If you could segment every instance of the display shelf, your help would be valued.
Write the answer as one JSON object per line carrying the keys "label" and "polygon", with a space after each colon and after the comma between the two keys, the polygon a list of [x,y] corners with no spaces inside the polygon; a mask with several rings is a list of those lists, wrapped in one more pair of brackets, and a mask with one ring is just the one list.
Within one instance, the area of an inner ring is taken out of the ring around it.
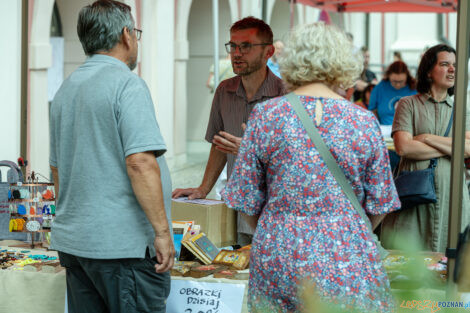
{"label": "display shelf", "polygon": [[36,218],[43,218],[49,216],[55,217],[55,214],[34,214],[36,215],[28,214],[10,213],[11,216],[18,217],[24,217],[29,218],[27,217]]}
{"label": "display shelf", "polygon": [[[38,242],[44,241],[44,233],[49,233],[51,230],[51,226],[55,217],[55,214],[46,213],[42,214],[43,205],[47,212],[53,211],[47,206],[55,207],[55,192],[53,183],[40,183],[42,182],[32,183],[31,181],[27,183],[14,183],[10,184],[9,197],[14,196],[8,200],[10,212],[9,230],[13,233],[31,233],[31,247],[35,247],[35,233],[41,234]],[[24,214],[18,213],[18,209],[25,213],[29,212],[34,214]],[[49,199],[44,199],[44,197]]]}
{"label": "display shelf", "polygon": [[55,204],[55,199],[50,200],[32,199],[11,199],[7,202],[12,203],[47,203]]}
{"label": "display shelf", "polygon": [[54,186],[54,183],[47,183],[43,182],[45,183],[10,183],[10,186],[13,187],[33,187],[50,186]]}
{"label": "display shelf", "polygon": [[39,233],[49,232],[52,230],[48,229],[41,229],[36,231],[20,230],[13,230],[10,232],[23,233],[34,233],[38,232]]}

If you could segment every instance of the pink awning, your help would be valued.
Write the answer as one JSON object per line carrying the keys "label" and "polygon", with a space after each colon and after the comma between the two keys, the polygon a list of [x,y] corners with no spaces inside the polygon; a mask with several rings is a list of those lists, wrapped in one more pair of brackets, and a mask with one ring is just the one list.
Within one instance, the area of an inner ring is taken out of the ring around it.
{"label": "pink awning", "polygon": [[425,12],[444,13],[457,12],[457,0],[351,0],[347,1],[333,0],[298,0],[295,2],[330,11],[339,12],[396,12],[394,13],[402,12]]}

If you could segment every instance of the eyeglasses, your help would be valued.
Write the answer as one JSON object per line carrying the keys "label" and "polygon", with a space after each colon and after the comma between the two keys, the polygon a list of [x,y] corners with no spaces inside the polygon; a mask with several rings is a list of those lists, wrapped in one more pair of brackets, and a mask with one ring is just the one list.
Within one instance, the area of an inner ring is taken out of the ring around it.
{"label": "eyeglasses", "polygon": [[261,46],[272,45],[269,43],[263,43],[255,44],[244,42],[239,45],[236,44],[231,42],[229,42],[225,44],[225,46],[227,53],[234,53],[238,47],[240,52],[244,54],[249,53],[252,47],[255,46]]}
{"label": "eyeglasses", "polygon": [[391,82],[392,86],[402,86],[406,85],[407,80],[406,79],[404,80],[394,80],[390,79],[390,84]]}
{"label": "eyeglasses", "polygon": [[142,30],[135,28],[134,28],[136,35],[137,40],[140,40],[142,35]]}

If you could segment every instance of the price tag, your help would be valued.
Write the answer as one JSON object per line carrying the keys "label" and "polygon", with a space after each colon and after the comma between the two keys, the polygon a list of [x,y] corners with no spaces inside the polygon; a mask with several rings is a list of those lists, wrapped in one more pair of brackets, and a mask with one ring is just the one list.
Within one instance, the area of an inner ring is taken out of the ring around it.
{"label": "price tag", "polygon": [[171,280],[171,291],[167,301],[166,313],[241,313],[243,301],[244,293],[246,285],[242,284],[222,283],[218,283],[198,282],[190,280]]}
{"label": "price tag", "polygon": [[17,182],[17,186],[21,187],[22,186],[22,182]]}
{"label": "price tag", "polygon": [[33,202],[39,202],[39,198],[35,197],[34,199],[33,197]]}

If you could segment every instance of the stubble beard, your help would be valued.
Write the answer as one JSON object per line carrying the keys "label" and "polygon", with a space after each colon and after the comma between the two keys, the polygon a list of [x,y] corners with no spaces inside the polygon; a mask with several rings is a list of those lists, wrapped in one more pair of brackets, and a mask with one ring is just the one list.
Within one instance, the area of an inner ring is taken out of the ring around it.
{"label": "stubble beard", "polygon": [[233,66],[233,63],[232,65],[233,71],[239,76],[247,76],[257,71],[262,68],[263,64],[262,55],[259,56],[259,57],[252,62],[251,63],[247,63],[247,67],[237,72]]}
{"label": "stubble beard", "polygon": [[137,62],[133,62],[133,63],[128,64],[129,69],[132,71],[136,68],[137,64]]}
{"label": "stubble beard", "polygon": [[137,64],[137,58],[131,58],[128,63],[129,64],[127,64],[130,70],[132,71],[136,68]]}
{"label": "stubble beard", "polygon": [[128,60],[127,65],[132,72],[135,68],[136,68],[137,64],[138,48],[136,48],[135,53],[131,54],[131,55]]}

